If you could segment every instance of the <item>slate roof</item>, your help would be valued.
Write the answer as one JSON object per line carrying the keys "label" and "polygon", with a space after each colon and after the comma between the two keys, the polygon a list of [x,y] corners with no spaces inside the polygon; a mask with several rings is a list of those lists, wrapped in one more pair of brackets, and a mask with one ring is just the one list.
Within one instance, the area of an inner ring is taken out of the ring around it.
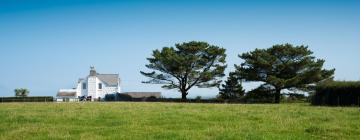
{"label": "slate roof", "polygon": [[97,74],[96,76],[103,82],[107,84],[109,86],[118,86],[119,80],[119,75],[117,74]]}
{"label": "slate roof", "polygon": [[76,95],[76,91],[59,91],[56,96],[59,97],[75,97]]}

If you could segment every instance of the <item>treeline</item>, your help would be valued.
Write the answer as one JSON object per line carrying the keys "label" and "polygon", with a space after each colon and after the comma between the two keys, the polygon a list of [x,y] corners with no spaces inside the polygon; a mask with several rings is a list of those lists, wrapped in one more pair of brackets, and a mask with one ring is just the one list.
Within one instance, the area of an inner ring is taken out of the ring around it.
{"label": "treeline", "polygon": [[[149,63],[144,66],[153,71],[147,72],[140,71],[142,74],[150,79],[143,83],[156,84],[162,84],[165,89],[175,89],[180,92],[183,101],[188,101],[187,96],[191,88],[196,87],[202,88],[219,87],[219,94],[215,100],[217,101],[251,103],[277,103],[294,100],[299,101],[310,101],[314,105],[334,105],[338,106],[359,105],[360,99],[360,82],[333,82],[335,69],[324,69],[323,67],[325,60],[316,58],[308,47],[303,45],[297,46],[290,44],[277,44],[265,49],[257,49],[247,52],[241,53],[237,56],[242,60],[242,63],[234,65],[235,70],[230,72],[226,81],[224,83],[221,79],[225,76],[224,72],[227,67],[226,60],[226,49],[218,46],[199,41],[192,41],[188,42],[180,43],[172,47],[165,47],[161,49],[154,50],[151,57],[147,59]],[[259,82],[264,84],[251,91],[245,92],[242,86],[242,82]],[[303,93],[309,93],[311,98],[304,97]]]}
{"label": "treeline", "polygon": [[[142,82],[152,84],[162,84],[164,89],[175,89],[180,91],[182,101],[188,101],[187,96],[192,87],[204,88],[219,87],[219,95],[217,99],[222,100],[247,102],[280,103],[281,99],[285,97],[302,98],[302,96],[298,95],[299,91],[305,91],[310,90],[313,86],[324,81],[331,80],[336,69],[324,69],[323,66],[326,60],[318,59],[313,56],[313,52],[303,45],[297,46],[290,44],[277,44],[265,49],[256,49],[252,51],[242,53],[238,55],[243,62],[234,66],[235,70],[229,73],[227,79],[224,83],[221,79],[225,76],[224,72],[227,67],[226,60],[226,49],[219,46],[209,44],[206,42],[194,41],[179,43],[172,47],[165,47],[161,49],[154,50],[151,57],[147,58],[148,62],[145,66],[152,71],[148,72],[139,72],[143,75],[149,78],[149,80]],[[260,82],[264,84],[252,91],[245,93],[242,87],[242,82]],[[289,95],[284,95],[284,90],[291,91],[286,93]]]}

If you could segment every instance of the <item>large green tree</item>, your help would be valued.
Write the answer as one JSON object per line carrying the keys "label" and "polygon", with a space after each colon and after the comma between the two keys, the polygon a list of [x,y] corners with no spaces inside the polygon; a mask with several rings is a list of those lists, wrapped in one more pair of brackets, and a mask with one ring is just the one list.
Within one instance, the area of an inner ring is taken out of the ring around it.
{"label": "large green tree", "polygon": [[223,99],[236,99],[241,97],[244,96],[245,91],[242,86],[241,81],[243,80],[235,73],[230,71],[229,76],[225,82],[225,84],[222,84],[220,89],[219,90],[220,97]]}
{"label": "large green tree", "polygon": [[18,88],[14,90],[16,98],[17,97],[24,97],[28,96],[29,92],[29,90],[25,88]]}
{"label": "large green tree", "polygon": [[334,73],[335,69],[327,70],[322,68],[325,61],[321,59],[316,59],[312,56],[313,52],[309,50],[307,46],[294,46],[291,44],[283,44],[279,45],[275,45],[270,48],[266,49],[257,49],[253,51],[239,55],[240,58],[245,61],[240,65],[235,65],[237,72],[242,77],[247,81],[256,81],[263,82],[267,84],[272,86],[275,91],[275,103],[279,103],[280,101],[281,90],[286,89],[306,89],[307,86],[312,85],[324,80],[332,78]]}
{"label": "large green tree", "polygon": [[185,101],[189,91],[192,87],[196,86],[200,88],[215,87],[221,83],[221,79],[224,75],[224,71],[226,67],[226,63],[225,58],[226,58],[225,49],[220,47],[203,42],[193,41],[179,44],[175,44],[175,47],[165,47],[160,50],[154,50],[151,57],[146,59],[150,62],[145,66],[153,71],[151,72],[146,72],[140,71],[143,75],[151,79],[148,81],[144,81],[144,83],[159,84],[163,84],[162,88],[171,89],[178,89],[181,93],[183,101],[184,99]]}

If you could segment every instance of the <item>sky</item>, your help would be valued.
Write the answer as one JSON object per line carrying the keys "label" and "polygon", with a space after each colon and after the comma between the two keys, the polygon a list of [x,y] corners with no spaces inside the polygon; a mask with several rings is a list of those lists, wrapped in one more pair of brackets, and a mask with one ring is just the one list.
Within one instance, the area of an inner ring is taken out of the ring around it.
{"label": "sky", "polygon": [[[177,91],[161,89],[159,85],[152,85],[140,83],[148,79],[138,72],[143,71],[151,71],[145,68],[146,58],[150,57],[152,50],[188,41],[204,41],[227,49],[227,73],[235,69],[233,65],[243,62],[237,56],[242,53],[254,50],[256,48],[268,48],[275,44],[290,43],[296,45],[308,45],[313,52],[315,57],[326,60],[324,68],[336,68],[335,80],[360,80],[360,17],[360,1],[342,0],[287,0],[173,0],[134,0],[130,1],[96,0],[0,0],[0,96],[14,96],[14,88],[29,88],[31,96],[55,96],[60,88],[74,88],[78,78],[86,77],[89,73],[90,66],[94,66],[99,73],[118,73],[121,78],[123,92],[140,91],[160,91],[164,97],[181,97]],[[205,89],[195,89],[190,90],[190,97],[201,96],[205,98],[215,96],[218,92],[217,88]],[[245,83],[244,87],[248,90],[254,88],[254,84]]]}

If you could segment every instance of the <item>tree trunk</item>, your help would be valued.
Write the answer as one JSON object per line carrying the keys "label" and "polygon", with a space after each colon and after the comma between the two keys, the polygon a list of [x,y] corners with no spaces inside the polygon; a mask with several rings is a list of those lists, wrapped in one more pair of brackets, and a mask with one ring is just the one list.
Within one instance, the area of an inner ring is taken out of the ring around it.
{"label": "tree trunk", "polygon": [[280,103],[281,89],[276,88],[275,97],[275,103]]}
{"label": "tree trunk", "polygon": [[187,96],[187,92],[185,91],[181,91],[182,97],[182,101],[187,101],[187,97],[185,96]]}

